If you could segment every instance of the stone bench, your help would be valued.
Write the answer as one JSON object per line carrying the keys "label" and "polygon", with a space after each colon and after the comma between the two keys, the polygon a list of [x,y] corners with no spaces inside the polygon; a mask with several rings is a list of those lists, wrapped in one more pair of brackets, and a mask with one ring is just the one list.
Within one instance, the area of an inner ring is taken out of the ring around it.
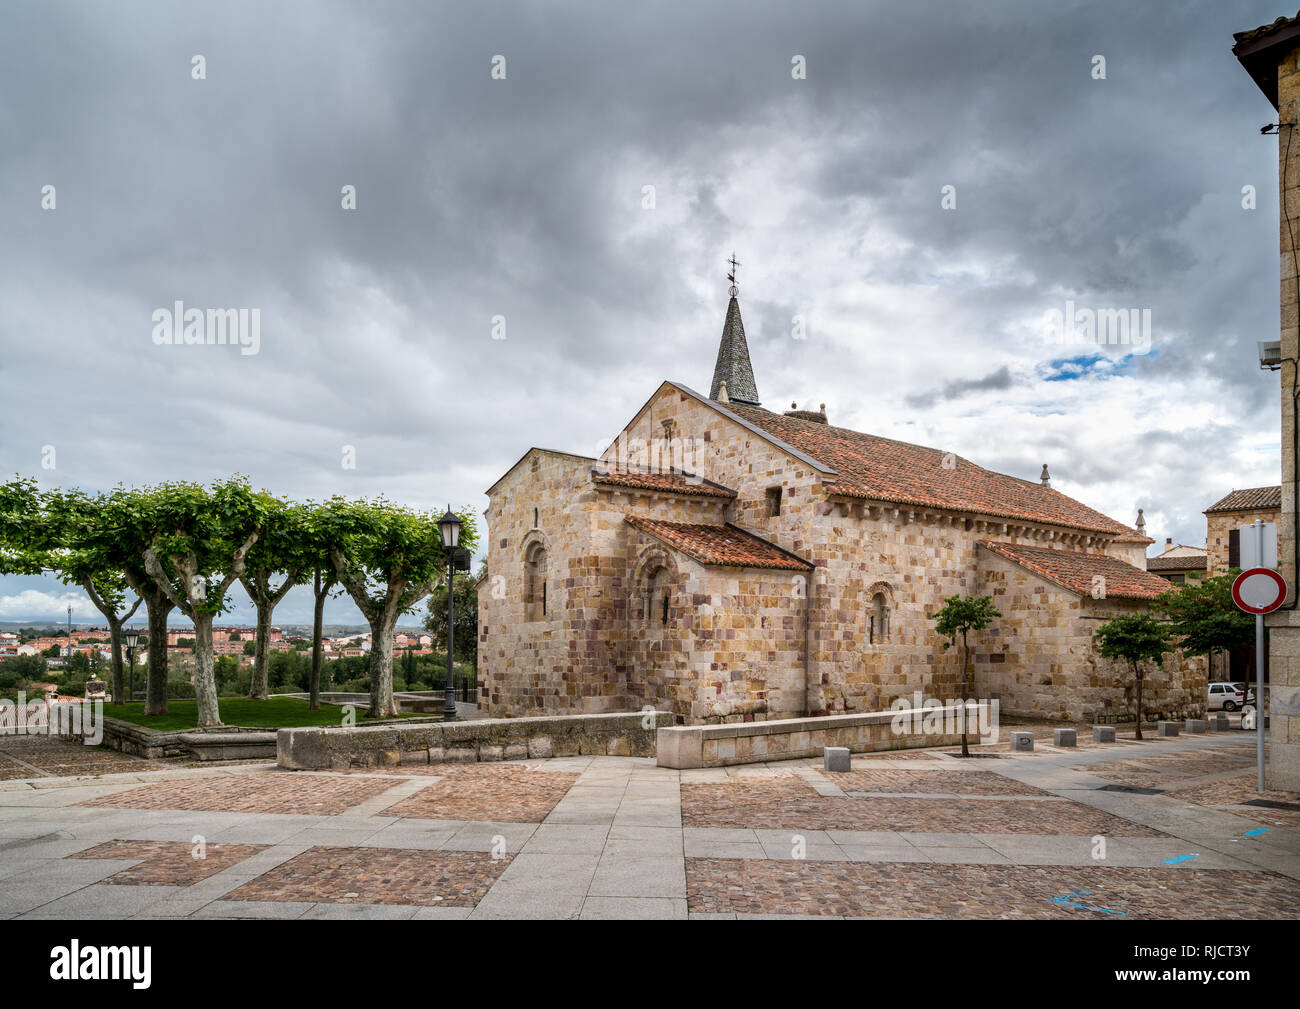
{"label": "stone bench", "polygon": [[179,741],[200,761],[269,758],[275,757],[277,750],[277,730],[266,731],[181,733]]}

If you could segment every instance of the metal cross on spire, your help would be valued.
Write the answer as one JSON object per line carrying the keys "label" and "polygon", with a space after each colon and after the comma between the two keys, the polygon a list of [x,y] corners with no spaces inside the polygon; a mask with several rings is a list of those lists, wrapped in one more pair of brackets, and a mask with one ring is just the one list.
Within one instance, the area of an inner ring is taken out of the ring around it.
{"label": "metal cross on spire", "polygon": [[727,262],[731,265],[731,270],[726,277],[731,282],[730,291],[731,297],[735,297],[738,293],[738,289],[735,276],[736,268],[740,265],[735,258],[734,250],[731,257]]}

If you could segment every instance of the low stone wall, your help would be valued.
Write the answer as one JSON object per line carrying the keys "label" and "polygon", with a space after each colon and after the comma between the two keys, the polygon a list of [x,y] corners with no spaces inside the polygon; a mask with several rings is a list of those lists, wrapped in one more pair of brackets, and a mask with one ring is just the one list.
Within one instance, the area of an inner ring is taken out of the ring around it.
{"label": "low stone wall", "polygon": [[[672,726],[657,730],[657,762],[660,766],[687,769],[802,758],[819,757],[826,746],[846,747],[853,752],[874,752],[918,747],[960,744],[960,732],[895,731],[895,720],[902,716],[909,723],[935,723],[947,713],[951,718],[960,706],[824,716],[716,725]],[[972,731],[967,739],[975,744],[979,740]],[[973,725],[975,704],[971,704]]]}
{"label": "low stone wall", "polygon": [[[102,746],[115,750],[148,759],[196,755],[195,745],[203,735],[216,734],[226,736],[247,735],[251,737],[240,746],[241,756],[275,756],[274,743],[268,736],[268,730],[263,729],[223,726],[206,729],[189,728],[171,731],[157,731],[134,723],[104,716]],[[85,732],[61,733],[62,738],[82,740]],[[255,751],[247,749],[259,743],[261,748]],[[214,759],[200,754],[200,759]]]}
{"label": "low stone wall", "polygon": [[329,769],[435,763],[445,761],[489,761],[581,755],[654,756],[656,752],[656,731],[672,724],[673,716],[667,712],[555,716],[528,718],[483,719],[451,723],[393,723],[322,728],[286,728],[278,730],[277,759],[280,767],[291,769]]}

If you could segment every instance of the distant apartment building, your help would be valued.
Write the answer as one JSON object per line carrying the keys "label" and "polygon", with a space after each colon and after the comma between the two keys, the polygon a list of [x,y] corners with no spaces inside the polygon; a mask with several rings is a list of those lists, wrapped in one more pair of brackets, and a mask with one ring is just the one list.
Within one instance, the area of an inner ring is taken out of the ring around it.
{"label": "distant apartment building", "polygon": [[1199,580],[1206,577],[1208,568],[1208,556],[1205,548],[1173,543],[1172,538],[1166,538],[1164,551],[1160,554],[1147,558],[1146,569],[1166,579],[1174,584],[1184,584],[1190,580]]}

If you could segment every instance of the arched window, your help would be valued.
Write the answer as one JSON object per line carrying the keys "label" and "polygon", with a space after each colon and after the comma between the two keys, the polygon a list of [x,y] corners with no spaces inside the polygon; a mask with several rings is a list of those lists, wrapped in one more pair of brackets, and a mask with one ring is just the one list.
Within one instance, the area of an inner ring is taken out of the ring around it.
{"label": "arched window", "polygon": [[545,619],[548,613],[546,551],[540,542],[535,542],[528,547],[525,555],[524,572],[524,589],[525,619],[531,621]]}
{"label": "arched window", "polygon": [[671,600],[671,573],[668,568],[660,566],[646,576],[644,589],[643,618],[649,624],[666,625],[669,619]]}
{"label": "arched window", "polygon": [[890,613],[883,593],[877,592],[872,598],[869,608],[868,623],[869,643],[874,644],[882,643],[888,639],[889,633]]}

